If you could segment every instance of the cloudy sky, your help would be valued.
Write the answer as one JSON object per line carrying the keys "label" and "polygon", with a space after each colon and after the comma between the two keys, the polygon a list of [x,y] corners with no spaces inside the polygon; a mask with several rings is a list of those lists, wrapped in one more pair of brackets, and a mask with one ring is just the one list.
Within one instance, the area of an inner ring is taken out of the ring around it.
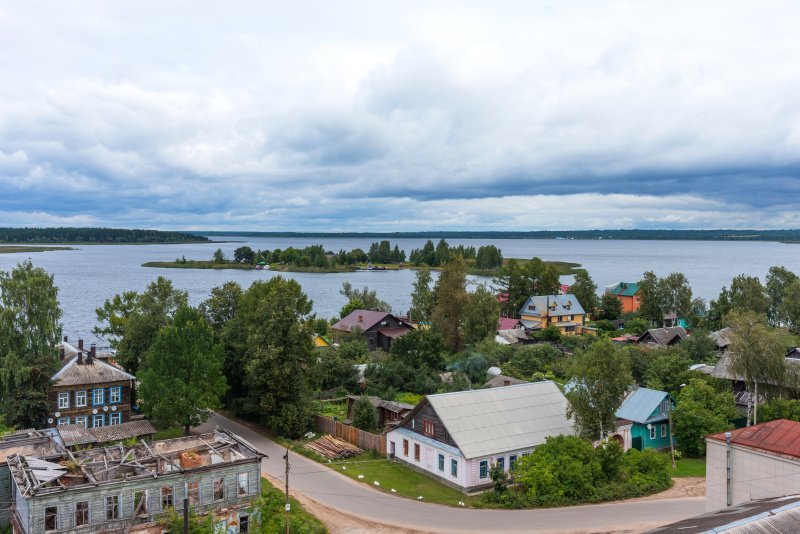
{"label": "cloudy sky", "polygon": [[8,1],[0,9],[0,226],[87,225],[192,229],[392,231],[438,229],[727,228],[800,228],[800,3],[795,1],[747,2],[596,2],[334,1],[217,2],[103,1],[91,2]]}

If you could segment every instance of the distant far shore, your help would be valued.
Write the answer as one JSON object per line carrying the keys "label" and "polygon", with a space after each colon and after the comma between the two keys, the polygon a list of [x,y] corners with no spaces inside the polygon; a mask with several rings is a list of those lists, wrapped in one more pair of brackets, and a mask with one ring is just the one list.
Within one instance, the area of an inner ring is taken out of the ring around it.
{"label": "distant far shore", "polygon": [[[368,269],[368,264],[358,265],[343,265],[332,268],[325,268],[278,264],[271,264],[267,270],[277,272],[334,273],[363,271],[378,272],[404,270],[415,270],[421,268],[409,263],[400,264],[377,264]],[[209,260],[186,260],[182,261],[174,261],[160,262],[156,261],[143,263],[142,267],[161,268],[190,269],[212,269],[259,270],[257,265],[229,262],[220,263]],[[565,275],[574,274],[575,269],[582,267],[578,263],[554,261],[544,262],[554,266],[558,271],[559,275]],[[500,269],[483,269],[467,268],[467,274],[479,276],[496,276],[500,274]],[[515,259],[520,265],[529,261],[524,259]],[[430,270],[440,270],[440,267],[431,267]],[[506,258],[505,263],[510,260]]]}
{"label": "distant far shore", "polygon": [[552,230],[530,231],[429,231],[407,232],[289,232],[233,231],[189,231],[185,233],[201,236],[262,237],[314,238],[370,238],[481,239],[532,239],[597,240],[668,240],[741,241],[765,241],[791,243],[795,244],[800,243],[800,229],[772,230],[735,230],[729,229],[709,230],[580,230],[558,231]]}
{"label": "distant far shore", "polygon": [[30,253],[50,251],[61,250],[76,250],[70,247],[60,246],[44,246],[10,245],[4,245],[0,244],[0,254],[15,253]]}

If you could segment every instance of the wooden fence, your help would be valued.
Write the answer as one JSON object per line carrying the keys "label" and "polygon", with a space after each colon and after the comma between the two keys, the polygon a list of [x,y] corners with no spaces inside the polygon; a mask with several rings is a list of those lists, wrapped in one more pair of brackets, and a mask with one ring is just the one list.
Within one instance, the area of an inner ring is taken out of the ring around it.
{"label": "wooden fence", "polygon": [[315,420],[317,431],[326,434],[330,434],[337,438],[342,439],[365,450],[371,450],[384,455],[386,454],[386,436],[373,434],[349,425],[345,425],[341,423],[324,416],[316,415]]}

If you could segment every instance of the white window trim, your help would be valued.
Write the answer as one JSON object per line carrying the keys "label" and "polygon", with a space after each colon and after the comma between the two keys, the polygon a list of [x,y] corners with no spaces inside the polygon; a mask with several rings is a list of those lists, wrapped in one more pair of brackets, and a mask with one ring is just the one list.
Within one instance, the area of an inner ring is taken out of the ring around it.
{"label": "white window trim", "polygon": [[88,416],[76,416],[75,420],[75,424],[79,425],[83,423],[84,427],[88,428],[89,420]]}
{"label": "white window trim", "polygon": [[61,409],[68,409],[69,407],[69,392],[59,392],[58,395],[58,408]]}
{"label": "white window trim", "polygon": [[59,528],[59,522],[60,524],[59,517],[59,513],[60,513],[58,505],[54,505],[56,506],[46,506],[44,510],[44,518],[46,523],[47,512],[47,508],[54,508],[56,509],[55,520],[55,529],[51,530],[46,530],[43,532],[58,532]]}
{"label": "white window trim", "polygon": [[[76,391],[75,394],[76,401],[75,402],[76,407],[86,407],[87,405],[87,394],[86,390],[82,390],[80,391]],[[83,399],[81,403],[81,398]]]}
{"label": "white window trim", "polygon": [[[105,405],[105,390],[102,388],[98,388],[93,390],[92,391],[93,405],[97,406],[98,405]],[[98,400],[98,393],[99,395],[99,403]]]}
{"label": "white window trim", "polygon": [[[488,460],[483,460],[478,463],[479,471],[479,479],[483,479],[488,478],[489,474],[489,464]],[[486,466],[486,475],[481,475],[481,470],[484,463]]]}
{"label": "white window trim", "polygon": [[[237,496],[244,496],[249,495],[249,473],[245,472],[237,474]],[[244,477],[244,486],[245,492],[241,494],[242,482],[242,477]]]}
{"label": "white window trim", "polygon": [[662,438],[667,437],[667,425],[666,423],[662,423],[661,426],[661,436]]}
{"label": "white window trim", "polygon": [[122,388],[119,386],[110,388],[109,399],[109,404],[117,404],[121,403],[122,397]]}
{"label": "white window trim", "polygon": [[58,418],[57,423],[57,425],[66,425],[70,424],[70,418],[68,417],[61,417],[63,418]]}
{"label": "white window trim", "polygon": [[[115,412],[109,415],[109,425],[117,425],[122,424],[122,414],[119,412]],[[117,422],[114,421],[116,420]]]}
{"label": "white window trim", "polygon": [[91,523],[91,500],[87,498],[85,501],[76,501],[73,505],[73,510],[72,523],[76,523],[75,519],[77,516],[77,504],[80,502],[87,502],[87,521],[82,525],[74,525],[77,527],[88,527]]}
{"label": "white window trim", "polygon": [[655,426],[651,425],[651,427],[649,431],[649,435],[651,440],[656,439],[656,430]]}

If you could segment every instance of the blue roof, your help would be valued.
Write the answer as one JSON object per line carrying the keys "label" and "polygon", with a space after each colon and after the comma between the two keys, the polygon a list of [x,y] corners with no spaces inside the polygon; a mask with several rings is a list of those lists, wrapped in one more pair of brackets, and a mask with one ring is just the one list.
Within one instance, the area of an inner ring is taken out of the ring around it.
{"label": "blue roof", "polygon": [[657,420],[666,419],[667,415],[661,416],[657,415],[651,418],[651,414],[658,409],[660,404],[669,394],[663,391],[656,390],[640,387],[627,396],[615,414],[617,418],[627,419],[636,423],[644,424],[651,421]]}
{"label": "blue roof", "polygon": [[575,295],[571,294],[563,295],[543,295],[531,296],[520,309],[519,314],[537,317],[543,317],[567,315],[585,315],[585,312]]}

